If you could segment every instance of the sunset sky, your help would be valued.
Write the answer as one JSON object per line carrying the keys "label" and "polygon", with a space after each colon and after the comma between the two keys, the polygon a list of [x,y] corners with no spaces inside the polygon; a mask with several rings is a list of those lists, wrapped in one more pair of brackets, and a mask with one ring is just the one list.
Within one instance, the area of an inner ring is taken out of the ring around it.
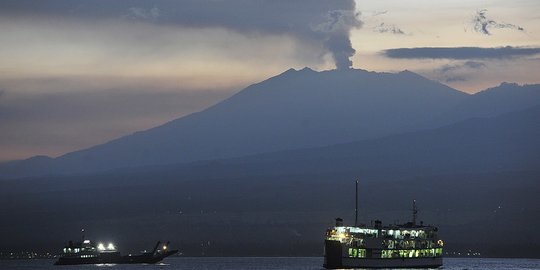
{"label": "sunset sky", "polygon": [[26,158],[36,155],[57,156],[67,152],[92,146],[136,131],[150,128],[214,104],[247,86],[292,68],[309,67],[316,70],[335,69],[337,61],[347,66],[348,36],[355,53],[351,58],[353,68],[385,72],[394,72],[407,69],[465,92],[473,93],[499,84],[504,81],[525,84],[540,83],[540,2],[536,0],[439,0],[317,1],[222,1],[218,0],[192,1],[109,1],[57,0],[47,1],[5,0],[0,3],[0,161]]}

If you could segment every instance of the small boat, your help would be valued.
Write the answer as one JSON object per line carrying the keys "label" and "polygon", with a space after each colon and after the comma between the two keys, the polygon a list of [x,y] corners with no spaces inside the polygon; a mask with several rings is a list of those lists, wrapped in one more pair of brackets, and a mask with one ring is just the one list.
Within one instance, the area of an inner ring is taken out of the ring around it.
{"label": "small boat", "polygon": [[151,252],[143,252],[137,255],[121,255],[112,242],[105,245],[102,243],[94,244],[89,240],[84,240],[81,242],[75,243],[69,241],[68,245],[64,247],[63,254],[55,263],[55,265],[68,265],[91,264],[154,264],[160,262],[165,258],[178,252],[178,250],[169,250],[169,242],[161,246],[161,249],[159,249],[161,243],[159,240]]}
{"label": "small boat", "polygon": [[[421,222],[417,224],[417,213],[416,202],[413,201],[413,220],[404,224],[383,226],[380,220],[375,221],[373,226],[357,225],[359,208],[355,207],[356,217],[354,226],[344,226],[342,218],[337,218],[335,226],[327,229],[325,240],[324,267],[328,269],[361,268],[437,268],[442,266],[443,241],[438,238],[438,227],[426,225]],[[358,201],[358,182],[356,182],[356,205]]]}

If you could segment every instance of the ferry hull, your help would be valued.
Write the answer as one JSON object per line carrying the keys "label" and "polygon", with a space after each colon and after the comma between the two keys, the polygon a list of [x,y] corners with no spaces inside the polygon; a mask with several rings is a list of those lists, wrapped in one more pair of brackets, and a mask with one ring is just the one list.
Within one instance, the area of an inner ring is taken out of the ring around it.
{"label": "ferry hull", "polygon": [[439,268],[442,264],[442,257],[434,258],[398,258],[384,259],[376,258],[378,259],[370,258],[372,259],[364,258],[343,258],[341,268]]}
{"label": "ferry hull", "polygon": [[345,248],[343,244],[337,241],[331,241],[325,240],[325,248],[324,267],[328,269],[340,269],[363,268],[437,268],[442,266],[443,262],[442,257],[401,258],[352,258],[347,256],[344,250]]}
{"label": "ferry hull", "polygon": [[62,257],[54,264],[57,265],[69,265],[92,264],[153,264],[157,263],[161,261],[165,258],[174,254],[177,253],[177,250],[173,250],[156,255],[148,254],[137,255],[131,256],[120,256],[118,253],[113,255],[95,257],[91,258]]}

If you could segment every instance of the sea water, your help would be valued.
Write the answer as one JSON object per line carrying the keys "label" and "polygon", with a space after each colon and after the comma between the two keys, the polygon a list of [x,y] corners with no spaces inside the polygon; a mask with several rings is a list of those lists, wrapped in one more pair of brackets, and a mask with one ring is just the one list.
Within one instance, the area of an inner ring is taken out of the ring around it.
{"label": "sea water", "polygon": [[[0,270],[17,269],[44,269],[67,270],[75,269],[80,270],[85,270],[89,269],[98,270],[106,269],[114,270],[135,269],[154,270],[152,269],[169,270],[244,270],[276,270],[280,269],[289,270],[310,270],[323,269],[322,265],[323,259],[319,257],[174,257],[165,259],[162,263],[154,265],[87,265],[65,266],[53,266],[54,260],[41,259],[27,260],[0,260]],[[481,258],[444,258],[444,266],[439,269],[452,270],[503,270],[526,269],[540,269],[540,259],[503,259]]]}

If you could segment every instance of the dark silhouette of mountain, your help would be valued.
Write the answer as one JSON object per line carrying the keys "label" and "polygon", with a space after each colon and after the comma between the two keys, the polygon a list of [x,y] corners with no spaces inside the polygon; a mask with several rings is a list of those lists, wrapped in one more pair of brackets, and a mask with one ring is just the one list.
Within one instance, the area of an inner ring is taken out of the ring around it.
{"label": "dark silhouette of mountain", "polygon": [[439,128],[411,132],[379,138],[318,148],[302,149],[271,153],[234,159],[229,160],[233,163],[238,162],[253,166],[259,163],[271,168],[281,170],[289,167],[293,171],[304,171],[321,172],[361,170],[377,170],[414,171],[428,173],[475,172],[481,172],[534,170],[540,167],[540,112],[540,104],[527,109],[503,114],[495,117],[473,118]]}
{"label": "dark silhouette of mountain", "polygon": [[[122,167],[173,163],[232,157],[274,151],[298,148],[313,147],[376,137],[399,132],[418,123],[425,122],[455,106],[467,98],[466,94],[408,71],[395,74],[370,72],[362,70],[337,70],[318,72],[305,68],[299,71],[291,69],[277,76],[246,88],[230,98],[203,111],[186,116],[152,129],[126,136],[101,145],[70,153],[53,160],[44,160],[38,165],[25,162],[9,165],[12,174],[59,173],[104,170]],[[50,168],[42,170],[35,167]]]}
{"label": "dark silhouette of mountain", "polygon": [[39,155],[41,156],[35,156],[24,160],[18,161],[9,161],[0,163],[0,177],[4,176],[11,177],[21,176],[42,175],[49,173],[54,172],[55,164],[55,159],[47,156]]}
{"label": "dark silhouette of mountain", "polygon": [[488,117],[523,109],[540,104],[540,85],[525,85],[521,86],[514,83],[502,83],[501,85],[481,91],[471,96],[457,106],[427,122],[426,126],[430,127],[458,121],[474,117]]}
{"label": "dark silhouette of mountain", "polygon": [[351,69],[316,72],[308,68],[300,70],[291,69],[277,76],[250,86],[231,97],[205,110],[172,121],[161,126],[120,138],[107,143],[67,154],[54,159],[38,158],[6,163],[0,166],[0,177],[17,177],[33,175],[102,171],[111,169],[220,159],[286,150],[317,147],[381,137],[405,132],[444,126],[474,117],[488,117],[527,108],[540,103],[540,85],[528,85],[522,86],[504,83],[497,87],[485,90],[473,95],[466,94],[408,71],[393,74]]}

